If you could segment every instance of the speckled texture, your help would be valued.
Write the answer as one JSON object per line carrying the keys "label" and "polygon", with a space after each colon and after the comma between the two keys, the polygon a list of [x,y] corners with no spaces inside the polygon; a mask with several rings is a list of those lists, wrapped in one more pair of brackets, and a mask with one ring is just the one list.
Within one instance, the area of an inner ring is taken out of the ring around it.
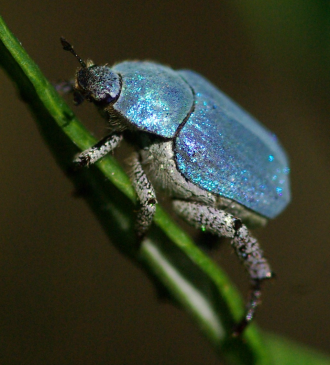
{"label": "speckled texture", "polygon": [[284,150],[278,143],[275,135],[261,125],[209,82],[201,76],[191,71],[178,71],[193,88],[196,94],[195,110],[186,123],[175,142],[175,148],[177,163],[180,172],[190,181],[207,190],[234,200],[268,218],[275,218],[286,206],[290,200],[289,174],[288,162]]}
{"label": "speckled texture", "polygon": [[91,95],[95,101],[101,101],[109,103],[113,102],[118,96],[120,92],[120,81],[118,75],[112,71],[109,67],[103,66],[94,66],[87,68],[82,68],[78,71],[77,78],[79,87],[84,91]]}
{"label": "speckled texture", "polygon": [[149,62],[123,62],[113,67],[113,71],[119,73],[122,77],[122,90],[118,101],[114,104],[114,108],[128,119],[133,124],[141,130],[153,133],[168,138],[173,137],[177,129],[189,112],[193,104],[193,95],[190,87],[175,71],[165,66]]}

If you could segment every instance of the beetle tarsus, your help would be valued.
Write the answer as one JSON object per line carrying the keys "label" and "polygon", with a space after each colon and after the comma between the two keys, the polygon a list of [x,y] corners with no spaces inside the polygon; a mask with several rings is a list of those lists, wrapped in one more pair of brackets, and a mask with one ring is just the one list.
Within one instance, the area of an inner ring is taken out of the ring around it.
{"label": "beetle tarsus", "polygon": [[243,318],[234,328],[232,335],[233,337],[237,337],[241,335],[247,326],[253,319],[257,308],[260,303],[261,291],[261,284],[263,280],[254,280],[252,281],[250,297],[247,305],[246,312],[245,316]]}

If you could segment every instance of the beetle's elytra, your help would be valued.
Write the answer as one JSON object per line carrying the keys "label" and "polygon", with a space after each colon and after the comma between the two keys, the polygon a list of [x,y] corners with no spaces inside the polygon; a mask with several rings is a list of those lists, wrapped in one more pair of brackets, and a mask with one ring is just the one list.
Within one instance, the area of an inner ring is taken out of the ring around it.
{"label": "beetle's elytra", "polygon": [[110,124],[111,133],[94,146],[83,152],[73,162],[81,167],[95,162],[117,147],[123,138],[133,141],[135,148],[132,179],[140,204],[136,225],[137,238],[142,241],[152,222],[157,202],[154,187],[164,191],[172,198],[174,210],[184,219],[197,228],[209,231],[215,235],[229,237],[237,255],[249,274],[252,289],[244,318],[235,328],[234,335],[239,335],[253,318],[261,293],[261,282],[272,277],[272,271],[256,239],[252,237],[247,228],[265,225],[267,219],[276,217],[290,202],[289,167],[285,152],[273,134],[202,76],[190,70],[175,71],[168,67],[150,62],[122,62],[112,67],[95,65],[90,61],[86,63],[81,60],[67,41],[61,39],[63,47],[77,57],[81,65],[76,74],[74,90],[76,101],[86,99],[100,108]]}

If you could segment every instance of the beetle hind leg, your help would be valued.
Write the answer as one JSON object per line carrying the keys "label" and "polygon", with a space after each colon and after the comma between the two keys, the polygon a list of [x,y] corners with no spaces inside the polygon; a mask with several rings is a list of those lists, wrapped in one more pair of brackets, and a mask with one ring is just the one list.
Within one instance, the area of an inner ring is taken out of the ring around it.
{"label": "beetle hind leg", "polygon": [[174,200],[173,203],[176,213],[188,222],[198,229],[208,231],[219,236],[231,238],[231,244],[235,250],[235,252],[249,274],[251,282],[251,294],[246,306],[246,312],[243,318],[234,329],[233,336],[240,335],[253,318],[257,307],[260,302],[261,290],[261,285],[264,280],[272,277],[272,272],[266,258],[265,258],[257,240],[250,234],[246,226],[237,218],[230,214],[218,209],[198,203],[179,200]]}

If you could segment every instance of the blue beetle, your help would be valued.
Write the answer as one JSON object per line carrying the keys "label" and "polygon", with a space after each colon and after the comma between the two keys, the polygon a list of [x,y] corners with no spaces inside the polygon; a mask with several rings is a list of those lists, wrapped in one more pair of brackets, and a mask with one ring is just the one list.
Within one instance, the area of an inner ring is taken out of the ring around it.
{"label": "blue beetle", "polygon": [[96,105],[109,122],[111,133],[94,146],[79,154],[74,161],[79,168],[94,163],[118,146],[124,137],[137,148],[132,158],[132,180],[140,205],[136,221],[137,240],[142,241],[152,223],[157,203],[155,188],[165,192],[172,198],[174,209],[178,215],[197,228],[217,235],[231,238],[231,244],[248,273],[251,281],[251,292],[244,317],[235,329],[234,336],[239,335],[253,318],[261,293],[261,282],[274,276],[257,240],[249,233],[247,226],[252,227],[264,226],[268,219],[274,218],[281,213],[290,201],[289,170],[286,154],[274,135],[201,75],[189,70],[176,71],[166,66],[151,62],[127,61],[112,66],[96,66],[92,61],[84,62],[65,39],[61,38],[62,47],[76,56],[82,66],[77,71],[74,89],[76,101],[88,100]]}

